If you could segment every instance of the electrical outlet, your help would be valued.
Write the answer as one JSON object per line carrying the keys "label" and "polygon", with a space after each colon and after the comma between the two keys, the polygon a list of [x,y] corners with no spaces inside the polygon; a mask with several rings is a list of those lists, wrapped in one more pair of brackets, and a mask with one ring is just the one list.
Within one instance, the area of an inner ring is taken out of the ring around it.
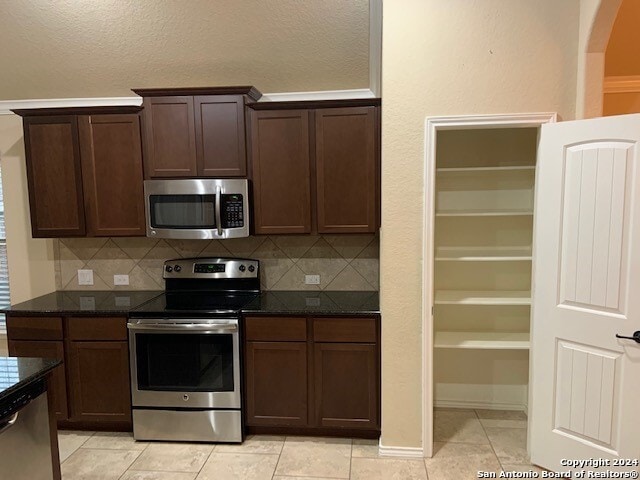
{"label": "electrical outlet", "polygon": [[305,275],[305,284],[310,285],[319,285],[320,283],[320,275]]}
{"label": "electrical outlet", "polygon": [[113,281],[115,286],[122,285],[129,285],[129,275],[121,274],[115,274],[114,277]]}
{"label": "electrical outlet", "polygon": [[89,269],[78,269],[77,272],[78,281],[78,285],[82,285],[87,286],[94,285],[93,272],[93,270]]}

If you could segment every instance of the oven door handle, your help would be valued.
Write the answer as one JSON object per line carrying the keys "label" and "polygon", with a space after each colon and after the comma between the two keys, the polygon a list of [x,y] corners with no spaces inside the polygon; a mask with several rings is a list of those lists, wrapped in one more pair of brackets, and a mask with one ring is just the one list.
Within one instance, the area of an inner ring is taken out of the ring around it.
{"label": "oven door handle", "polygon": [[163,332],[182,333],[186,334],[195,332],[208,334],[225,333],[232,333],[238,331],[238,326],[234,324],[219,325],[213,324],[168,324],[164,323],[152,324],[137,324],[128,323],[127,326],[129,330],[136,331],[150,331]]}

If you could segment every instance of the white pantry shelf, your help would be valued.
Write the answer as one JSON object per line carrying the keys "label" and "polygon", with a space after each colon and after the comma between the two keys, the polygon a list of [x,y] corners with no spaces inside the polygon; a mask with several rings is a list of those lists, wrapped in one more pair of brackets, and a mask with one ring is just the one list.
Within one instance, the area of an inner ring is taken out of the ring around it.
{"label": "white pantry shelf", "polygon": [[530,337],[528,332],[521,333],[503,332],[463,332],[441,331],[435,333],[435,339],[434,344],[435,348],[481,349],[508,350],[526,350],[530,349]]}
{"label": "white pantry shelf", "polygon": [[533,211],[529,209],[484,209],[482,210],[468,209],[442,210],[436,211],[436,217],[484,217],[507,216],[533,216]]}
{"label": "white pantry shelf", "polygon": [[499,247],[492,246],[490,247],[437,247],[435,253],[435,260],[440,261],[532,261],[532,256],[531,247],[515,247],[511,246]]}
{"label": "white pantry shelf", "polygon": [[529,166],[525,165],[523,166],[501,166],[479,167],[461,167],[441,168],[437,168],[435,172],[443,174],[452,173],[460,173],[491,172],[499,172],[522,171],[535,171],[535,166]]}
{"label": "white pantry shelf", "polygon": [[435,293],[434,303],[441,305],[453,305],[457,304],[462,305],[531,305],[531,295],[530,291],[503,291],[499,290],[483,291],[442,290],[437,290]]}

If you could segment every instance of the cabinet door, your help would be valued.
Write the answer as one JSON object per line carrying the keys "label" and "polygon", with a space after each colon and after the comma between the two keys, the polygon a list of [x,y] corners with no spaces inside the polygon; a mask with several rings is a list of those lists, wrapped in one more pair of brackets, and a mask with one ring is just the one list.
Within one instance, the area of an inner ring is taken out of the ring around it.
{"label": "cabinet door", "polygon": [[195,110],[196,144],[198,175],[206,177],[246,177],[246,149],[244,111],[244,101],[242,96],[222,95],[214,96],[198,96],[194,98]]}
{"label": "cabinet door", "polygon": [[[8,345],[9,355],[14,356],[51,358],[64,360],[64,350],[62,341],[31,341],[9,340]],[[54,406],[56,418],[59,420],[66,420],[68,417],[68,411],[65,368],[64,364],[53,370],[51,377],[51,382],[48,387],[48,393],[52,398],[52,402]]]}
{"label": "cabinet door", "polygon": [[251,156],[252,160],[254,200],[254,225],[256,234],[311,233],[310,165],[309,144],[309,112],[304,110],[281,111],[251,111]]}
{"label": "cabinet door", "polygon": [[378,400],[379,396],[377,350],[374,344],[316,343],[314,347],[314,356],[315,370],[314,374],[315,390],[316,424],[322,427],[337,427],[375,429],[379,427],[378,414]]}
{"label": "cabinet door", "polygon": [[79,116],[79,128],[83,181],[87,226],[87,234],[91,236],[145,236],[145,221],[143,187],[143,175],[139,118],[137,114],[105,115]]}
{"label": "cabinet door", "polygon": [[93,342],[71,341],[67,343],[68,349],[68,373],[70,389],[70,419],[74,421],[131,422],[130,380],[127,342]]}
{"label": "cabinet door", "polygon": [[172,96],[170,97],[148,97],[144,99],[145,161],[145,168],[146,178],[179,177],[197,177],[196,145],[195,134],[193,96]]}
{"label": "cabinet door", "polygon": [[307,342],[247,342],[245,353],[246,395],[246,424],[252,426],[268,425],[287,426],[304,426],[308,424],[307,394],[308,390],[307,379]]}
{"label": "cabinet door", "polygon": [[64,237],[85,235],[85,219],[83,203],[82,178],[76,116],[39,116],[23,118],[27,173],[32,231],[33,237]]}
{"label": "cabinet door", "polygon": [[318,109],[315,116],[316,154],[317,223],[319,233],[358,233],[375,232],[377,228],[377,218],[379,205],[378,184],[377,119],[376,107],[350,107],[352,108]]}

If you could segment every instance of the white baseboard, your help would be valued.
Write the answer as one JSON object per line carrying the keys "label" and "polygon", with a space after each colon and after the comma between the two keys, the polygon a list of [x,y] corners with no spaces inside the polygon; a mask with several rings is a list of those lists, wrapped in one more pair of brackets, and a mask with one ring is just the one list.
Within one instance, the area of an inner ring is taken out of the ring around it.
{"label": "white baseboard", "polygon": [[467,401],[449,400],[435,400],[434,407],[447,408],[476,409],[499,410],[503,410],[526,411],[526,405],[521,404],[501,403],[488,403]]}
{"label": "white baseboard", "polygon": [[412,458],[424,458],[423,448],[413,447],[391,447],[383,446],[381,443],[379,446],[379,456],[391,457]]}

